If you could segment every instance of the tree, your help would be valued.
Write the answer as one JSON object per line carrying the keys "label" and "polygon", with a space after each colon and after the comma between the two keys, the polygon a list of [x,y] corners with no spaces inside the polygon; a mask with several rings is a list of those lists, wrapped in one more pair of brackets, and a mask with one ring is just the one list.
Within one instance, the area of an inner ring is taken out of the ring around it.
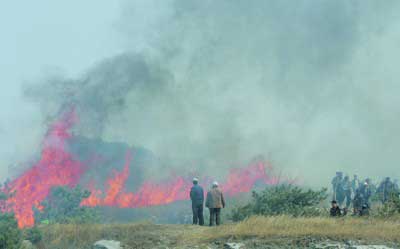
{"label": "tree", "polygon": [[0,184],[0,204],[4,205],[0,211],[0,249],[16,249],[20,248],[21,240],[21,231],[19,230],[17,222],[13,213],[8,212],[5,209],[5,203],[8,197],[7,192],[6,194]]}
{"label": "tree", "polygon": [[231,218],[235,221],[242,220],[252,215],[276,216],[277,215],[306,216],[311,216],[319,214],[318,205],[327,198],[326,189],[322,189],[318,191],[310,190],[312,189],[305,190],[299,187],[291,185],[278,185],[280,186],[269,187],[259,193],[253,191],[252,196],[252,200],[246,205],[234,209],[231,214]]}
{"label": "tree", "polygon": [[42,212],[36,212],[36,220],[41,221],[47,221],[50,223],[59,223],[63,224],[70,223],[88,223],[95,222],[98,217],[95,209],[86,207],[79,206],[82,200],[90,196],[90,191],[82,190],[79,186],[75,188],[71,188],[64,186],[58,186],[51,189],[49,194],[45,201],[41,203],[44,208]]}

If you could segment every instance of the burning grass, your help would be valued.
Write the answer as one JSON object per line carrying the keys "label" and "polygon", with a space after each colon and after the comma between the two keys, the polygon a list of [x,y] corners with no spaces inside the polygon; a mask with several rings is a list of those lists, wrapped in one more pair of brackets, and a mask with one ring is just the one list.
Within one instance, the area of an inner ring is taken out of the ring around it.
{"label": "burning grass", "polygon": [[[32,227],[35,223],[34,209],[43,210],[42,202],[47,198],[53,187],[66,186],[72,188],[80,185],[89,167],[84,160],[80,159],[70,151],[70,142],[74,137],[72,129],[79,119],[74,108],[70,108],[51,124],[43,140],[40,159],[36,162],[20,176],[12,181],[6,189],[6,193],[16,193],[7,200],[5,210],[14,212],[20,228]],[[189,175],[179,176],[172,175],[167,172],[160,172],[160,174],[171,175],[161,182],[151,178],[138,183],[139,187],[135,190],[129,190],[126,185],[130,178],[130,173],[136,174],[136,167],[130,160],[136,155],[130,148],[126,153],[125,167],[121,172],[116,170],[105,180],[105,184],[100,181],[98,186],[88,186],[87,184],[81,187],[91,190],[91,195],[80,204],[83,206],[96,207],[100,206],[126,208],[136,208],[163,205],[189,199],[188,192],[192,184]],[[241,168],[231,168],[227,174],[226,179],[220,182],[226,196],[233,197],[243,193],[250,192],[256,184],[273,185],[278,184],[280,179],[274,176],[272,167],[268,162],[258,161]],[[211,177],[203,177],[211,181]],[[204,184],[211,184],[205,180]]]}
{"label": "burning grass", "polygon": [[373,218],[368,219],[354,218],[333,219],[329,218],[293,218],[285,216],[279,217],[253,217],[242,222],[224,225],[217,228],[202,227],[187,225],[155,225],[151,223],[139,223],[122,225],[54,225],[42,227],[44,241],[48,248],[89,248],[96,241],[102,239],[112,239],[121,241],[130,248],[154,248],[158,246],[177,247],[183,247],[206,244],[216,241],[255,239],[266,240],[280,240],[284,241],[305,238],[312,238],[318,240],[330,239],[339,241],[348,240],[360,240],[364,242],[389,242],[400,243],[400,218],[388,220]]}

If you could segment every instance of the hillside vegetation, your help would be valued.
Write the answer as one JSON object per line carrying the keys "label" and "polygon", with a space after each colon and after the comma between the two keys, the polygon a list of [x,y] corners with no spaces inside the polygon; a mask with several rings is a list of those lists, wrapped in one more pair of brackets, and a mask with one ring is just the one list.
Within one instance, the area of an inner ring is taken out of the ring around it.
{"label": "hillside vegetation", "polygon": [[360,240],[366,243],[393,243],[398,244],[400,240],[400,218],[387,220],[375,218],[368,219],[360,218],[344,218],[336,219],[315,217],[311,218],[295,218],[286,216],[268,217],[255,216],[238,223],[224,225],[217,228],[203,227],[188,225],[157,225],[149,223],[141,223],[121,225],[53,225],[41,227],[43,239],[46,243],[46,248],[90,248],[94,242],[102,239],[117,240],[122,242],[126,248],[190,248],[217,242],[240,241],[251,239],[263,240],[267,243],[293,243],[294,245],[305,238],[311,238],[315,240],[324,240],[329,239],[337,241],[354,240]]}

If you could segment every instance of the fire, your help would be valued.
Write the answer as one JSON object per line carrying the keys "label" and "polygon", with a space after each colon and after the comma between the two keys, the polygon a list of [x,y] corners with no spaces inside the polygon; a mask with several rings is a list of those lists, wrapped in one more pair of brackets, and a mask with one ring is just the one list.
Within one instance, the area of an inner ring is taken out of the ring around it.
{"label": "fire", "polygon": [[251,164],[247,168],[239,169],[232,169],[228,175],[226,183],[223,185],[226,195],[230,196],[234,196],[239,193],[243,193],[251,191],[255,184],[260,181],[261,182],[268,185],[274,185],[278,184],[280,179],[276,177],[272,177],[267,174],[267,170],[268,171],[272,172],[272,166],[265,162],[258,162]]}
{"label": "fire", "polygon": [[[9,184],[7,192],[11,194],[11,198],[7,200],[5,209],[14,212],[20,228],[33,226],[35,222],[33,209],[42,210],[41,203],[48,195],[52,187],[59,186],[65,186],[74,187],[80,183],[81,177],[86,171],[87,166],[76,158],[68,151],[67,145],[72,136],[70,129],[78,122],[77,112],[73,109],[62,114],[60,118],[51,124],[44,138],[42,145],[41,157],[31,168]],[[168,204],[177,201],[190,199],[188,192],[192,184],[189,177],[177,176],[161,181],[145,180],[135,192],[128,192],[125,185],[131,172],[132,157],[132,151],[128,150],[126,154],[125,164],[121,172],[114,171],[112,176],[105,181],[104,191],[95,188],[93,183],[86,186],[91,192],[91,196],[82,201],[81,205],[90,207],[99,206],[110,206],[124,208],[134,208]],[[231,169],[226,179],[221,185],[227,196],[234,196],[241,193],[250,191],[258,181],[267,184],[276,184],[279,180],[271,176],[272,167],[264,162],[256,162],[244,168]],[[211,178],[207,178],[206,184],[211,183]]]}
{"label": "fire", "polygon": [[[129,174],[129,156],[121,173],[115,173],[115,176],[107,181],[107,190],[104,197],[102,191],[93,189],[91,196],[82,202],[81,205],[88,206],[114,206],[124,208],[132,208],[145,207],[159,205],[165,205],[177,201],[189,199],[188,191],[192,184],[190,180],[182,177],[177,177],[160,183],[149,181],[144,182],[136,193],[130,192],[125,192],[124,186]],[[222,183],[222,188],[227,196],[233,197],[241,193],[249,192],[258,181],[269,185],[274,185],[278,183],[279,179],[275,177],[271,177],[267,174],[267,170],[272,170],[271,166],[264,162],[259,162],[251,164],[245,168],[232,169],[229,173],[226,182]]]}
{"label": "fire", "polygon": [[7,206],[12,208],[18,221],[19,227],[28,227],[34,225],[34,213],[33,206],[39,210],[42,208],[40,204],[47,196],[51,188],[55,186],[65,185],[73,187],[77,184],[83,171],[83,165],[71,156],[66,150],[66,142],[71,136],[69,130],[77,121],[76,111],[72,110],[67,112],[57,121],[51,125],[44,139],[40,160],[21,176],[9,184],[9,193],[14,193],[11,198],[7,201]]}

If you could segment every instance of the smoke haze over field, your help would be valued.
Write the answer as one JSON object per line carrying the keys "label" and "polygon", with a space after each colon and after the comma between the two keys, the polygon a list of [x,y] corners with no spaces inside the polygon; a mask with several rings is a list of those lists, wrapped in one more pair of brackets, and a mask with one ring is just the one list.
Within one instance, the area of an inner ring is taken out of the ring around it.
{"label": "smoke haze over field", "polygon": [[[59,60],[50,57],[42,63],[73,68],[65,73],[45,74],[38,79],[30,80],[22,86],[25,100],[21,100],[12,111],[30,115],[17,114],[27,123],[15,126],[5,123],[0,133],[9,135],[0,143],[1,160],[0,173],[6,172],[7,165],[27,161],[18,154],[23,143],[27,160],[38,150],[40,134],[44,132],[47,119],[57,114],[61,107],[71,103],[76,105],[81,121],[75,132],[80,135],[103,138],[108,141],[120,141],[150,149],[171,167],[218,169],[224,172],[227,167],[240,165],[260,154],[271,160],[276,167],[306,180],[312,185],[326,185],[327,180],[337,170],[381,177],[387,175],[399,177],[397,171],[399,139],[397,130],[400,125],[399,100],[400,89],[396,67],[400,50],[400,4],[396,1],[332,1],[302,0],[210,1],[169,0],[164,1],[123,1],[108,21],[118,35],[118,46],[101,32],[91,35],[79,34],[84,43],[70,44],[67,37],[61,49],[73,46],[82,53],[58,65]],[[89,45],[96,44],[98,35],[109,48],[99,57]],[[30,70],[30,64],[17,63],[11,67],[18,71]],[[75,28],[88,21],[83,14],[70,27]],[[88,14],[91,7],[72,2],[71,7],[85,8]],[[35,105],[27,110],[24,106],[27,100]],[[88,29],[103,28],[94,22]],[[53,17],[48,16],[46,22],[51,22]],[[2,104],[10,104],[6,97]],[[6,121],[9,113],[1,116]],[[87,64],[82,65],[80,55]]]}

